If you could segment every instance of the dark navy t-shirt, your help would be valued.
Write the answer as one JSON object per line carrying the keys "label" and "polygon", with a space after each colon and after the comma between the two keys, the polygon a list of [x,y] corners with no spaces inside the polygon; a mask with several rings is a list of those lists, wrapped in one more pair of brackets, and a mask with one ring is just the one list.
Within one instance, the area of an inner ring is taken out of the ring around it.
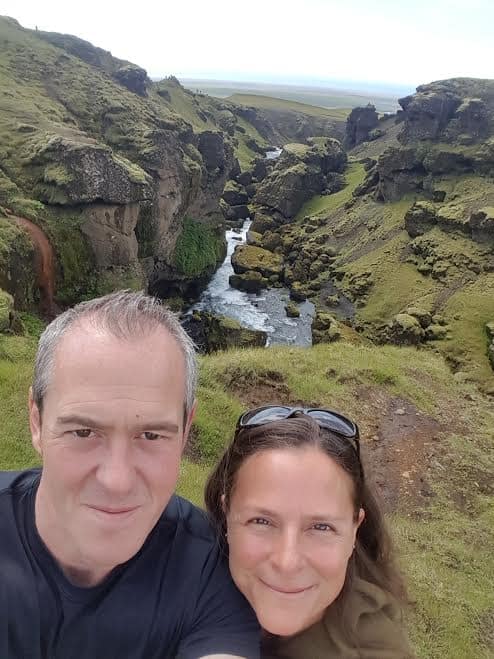
{"label": "dark navy t-shirt", "polygon": [[174,496],[139,552],[126,563],[118,567],[99,586],[88,588],[78,587],[69,582],[39,536],[35,527],[34,502],[41,471],[33,470],[16,474],[0,472],[0,659],[194,659],[212,654],[228,654],[251,658],[259,657],[259,628],[254,615],[243,596],[236,590],[204,513],[180,497]]}

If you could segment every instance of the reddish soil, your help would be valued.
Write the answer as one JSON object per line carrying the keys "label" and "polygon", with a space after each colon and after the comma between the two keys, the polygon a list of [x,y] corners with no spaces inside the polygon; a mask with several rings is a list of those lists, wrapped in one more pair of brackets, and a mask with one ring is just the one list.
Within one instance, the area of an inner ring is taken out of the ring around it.
{"label": "reddish soil", "polygon": [[41,313],[49,318],[53,318],[57,313],[57,309],[54,301],[55,283],[55,261],[54,250],[47,237],[41,228],[26,218],[10,215],[10,218],[15,221],[17,225],[24,229],[29,236],[34,246],[35,252],[35,269],[37,277],[37,282],[40,292]]}

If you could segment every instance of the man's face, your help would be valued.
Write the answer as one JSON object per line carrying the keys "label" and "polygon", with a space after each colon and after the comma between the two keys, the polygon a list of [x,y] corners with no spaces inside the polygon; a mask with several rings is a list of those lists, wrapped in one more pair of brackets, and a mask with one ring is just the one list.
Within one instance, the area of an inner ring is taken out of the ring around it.
{"label": "man's face", "polygon": [[82,581],[92,583],[101,579],[115,566],[128,560],[140,549],[168,502],[176,486],[181,456],[191,418],[184,424],[184,359],[178,344],[163,328],[139,339],[122,340],[86,324],[80,324],[69,331],[57,349],[54,372],[44,400],[41,418],[35,403],[30,402],[30,420],[33,444],[43,459],[42,476],[36,500],[36,524],[43,540],[68,574],[80,572]]}

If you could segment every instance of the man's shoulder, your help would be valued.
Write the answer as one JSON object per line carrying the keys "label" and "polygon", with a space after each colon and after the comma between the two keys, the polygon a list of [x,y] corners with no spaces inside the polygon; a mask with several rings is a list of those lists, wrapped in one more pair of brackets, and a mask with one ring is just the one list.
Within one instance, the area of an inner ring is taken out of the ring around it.
{"label": "man's shoulder", "polygon": [[15,490],[29,488],[39,479],[40,469],[36,468],[37,469],[32,469],[20,471],[0,471],[0,495],[7,492]]}
{"label": "man's shoulder", "polygon": [[176,526],[180,526],[183,532],[197,539],[210,543],[216,542],[216,536],[205,511],[191,503],[191,502],[177,495],[173,495],[164,512],[161,519],[165,522]]}

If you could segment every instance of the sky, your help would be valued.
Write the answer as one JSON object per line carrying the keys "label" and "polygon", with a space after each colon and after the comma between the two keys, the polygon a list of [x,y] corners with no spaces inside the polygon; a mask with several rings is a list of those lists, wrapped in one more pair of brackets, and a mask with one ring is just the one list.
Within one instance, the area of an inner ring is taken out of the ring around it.
{"label": "sky", "polygon": [[494,0],[242,0],[172,0],[168,2],[93,0],[78,2],[62,0],[0,0],[0,14],[14,17],[25,27],[74,34],[112,52],[114,56],[131,61],[145,68],[151,77],[156,78],[172,74],[180,78],[200,78],[271,82],[317,84],[327,81],[353,81],[413,87],[435,80],[459,76],[494,78]]}

